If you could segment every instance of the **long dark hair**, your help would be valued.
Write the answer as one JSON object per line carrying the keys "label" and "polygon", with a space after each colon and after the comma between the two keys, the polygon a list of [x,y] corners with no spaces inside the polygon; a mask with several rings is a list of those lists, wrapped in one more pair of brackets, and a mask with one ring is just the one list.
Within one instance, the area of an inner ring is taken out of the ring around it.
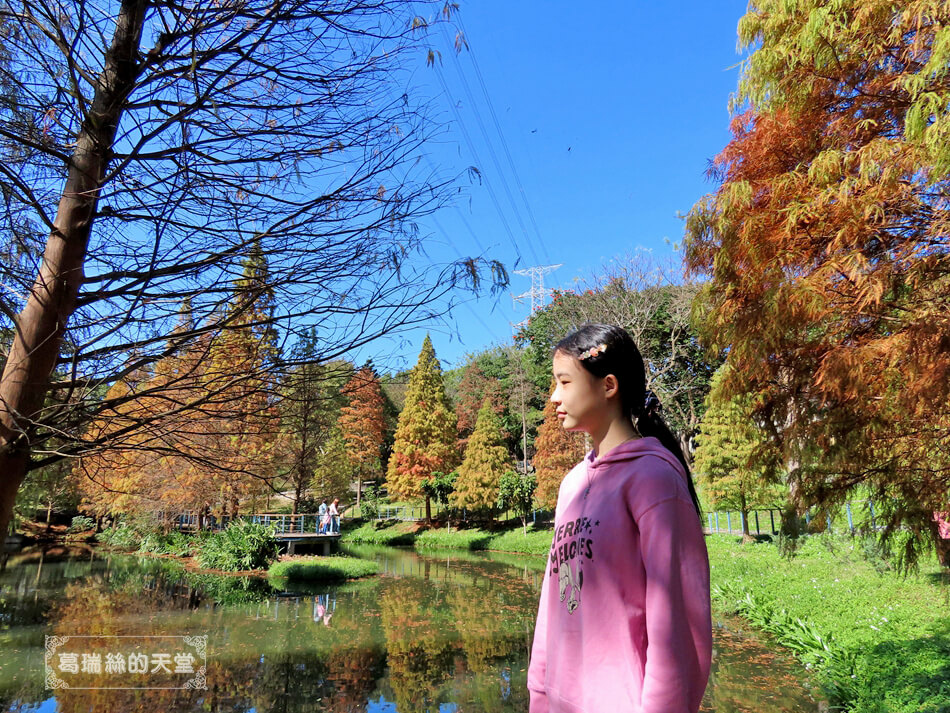
{"label": "long dark hair", "polygon": [[687,476],[688,489],[697,513],[702,514],[688,463],[677,440],[665,422],[660,412],[661,406],[655,395],[647,391],[643,359],[634,341],[625,330],[617,326],[601,324],[584,324],[560,341],[553,351],[577,358],[585,369],[599,379],[613,373],[618,382],[622,408],[635,424],[638,432],[643,436],[653,436],[680,461]]}

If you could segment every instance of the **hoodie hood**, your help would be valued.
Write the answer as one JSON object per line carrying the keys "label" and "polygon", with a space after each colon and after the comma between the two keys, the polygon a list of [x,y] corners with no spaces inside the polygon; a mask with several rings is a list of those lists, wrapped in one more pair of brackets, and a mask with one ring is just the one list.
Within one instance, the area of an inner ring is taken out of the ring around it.
{"label": "hoodie hood", "polygon": [[597,458],[592,449],[587,455],[585,460],[589,469],[593,471],[603,468],[609,468],[616,464],[630,461],[648,455],[660,457],[675,468],[685,480],[686,474],[682,464],[677,457],[664,446],[657,438],[650,436],[633,439],[622,443],[607,452],[603,457]]}

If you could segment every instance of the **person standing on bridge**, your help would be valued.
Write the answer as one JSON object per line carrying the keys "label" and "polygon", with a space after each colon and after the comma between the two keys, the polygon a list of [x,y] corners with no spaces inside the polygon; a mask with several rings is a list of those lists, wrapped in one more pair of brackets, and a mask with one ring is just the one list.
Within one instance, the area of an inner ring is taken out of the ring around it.
{"label": "person standing on bridge", "polygon": [[338,507],[339,499],[335,498],[330,505],[328,513],[330,520],[330,534],[340,534],[340,520]]}
{"label": "person standing on bridge", "polygon": [[324,534],[327,532],[329,519],[327,502],[324,497],[318,510],[319,534]]}

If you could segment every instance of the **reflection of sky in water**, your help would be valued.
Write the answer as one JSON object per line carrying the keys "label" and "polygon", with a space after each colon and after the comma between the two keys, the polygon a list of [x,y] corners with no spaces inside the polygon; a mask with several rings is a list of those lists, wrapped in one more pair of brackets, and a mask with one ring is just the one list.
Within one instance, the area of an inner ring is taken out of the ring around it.
{"label": "reflection of sky in water", "polygon": [[[388,701],[381,695],[378,700],[368,700],[366,709],[367,713],[399,713],[395,703]],[[458,705],[454,703],[441,703],[438,709],[439,713],[456,713],[459,709]]]}
{"label": "reflection of sky in water", "polygon": [[[455,713],[460,710],[519,713],[527,709],[526,667],[544,559],[477,553],[421,555],[409,550],[361,548],[358,555],[380,561],[383,576],[330,587],[282,583],[276,592],[265,580],[197,575],[165,560],[119,557],[55,561],[51,558],[22,561],[0,574],[0,614],[11,627],[0,633],[0,711],[67,713],[90,709],[107,713],[200,713],[208,705],[238,713],[281,711],[307,713]],[[86,697],[78,690],[60,693],[59,705],[43,688],[43,636],[120,633],[140,635],[209,632],[208,681],[214,693],[188,691],[162,700],[147,693],[140,700]],[[774,655],[774,645],[765,645],[727,626],[716,630],[712,683],[704,701],[703,713],[806,712],[818,709],[800,683],[801,667]]]}

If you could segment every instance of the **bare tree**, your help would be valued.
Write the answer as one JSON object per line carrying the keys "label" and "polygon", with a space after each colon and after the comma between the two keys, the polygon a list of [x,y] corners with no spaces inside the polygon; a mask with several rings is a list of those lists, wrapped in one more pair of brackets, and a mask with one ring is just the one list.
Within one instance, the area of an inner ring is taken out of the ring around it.
{"label": "bare tree", "polygon": [[[433,125],[405,91],[404,59],[417,49],[427,20],[412,16],[409,0],[41,0],[0,0],[0,188],[6,232],[0,264],[0,329],[12,331],[0,379],[0,532],[6,529],[18,487],[31,468],[106,447],[165,414],[154,410],[89,442],[84,426],[119,405],[103,396],[107,386],[132,374],[148,373],[155,363],[196,341],[231,329],[260,327],[246,317],[261,293],[251,290],[235,303],[233,289],[252,250],[258,250],[270,267],[265,286],[275,307],[268,316],[285,340],[310,324],[319,324],[319,360],[333,359],[392,330],[442,314],[459,282],[477,287],[486,267],[496,281],[505,281],[503,268],[474,259],[437,267],[420,258],[423,238],[415,220],[442,205],[447,187],[416,160]],[[185,414],[245,377],[237,366],[200,394],[168,404],[170,414]],[[189,300],[192,322],[182,329],[177,311]],[[139,398],[134,388],[117,399]],[[138,443],[161,445],[155,437]]]}
{"label": "bare tree", "polygon": [[691,311],[699,290],[698,283],[683,282],[680,267],[659,261],[645,250],[619,257],[593,275],[579,282],[573,291],[563,293],[539,317],[533,317],[528,339],[539,345],[545,359],[549,358],[550,348],[571,329],[587,322],[609,323],[621,326],[631,334],[644,359],[647,387],[658,394],[663,405],[665,418],[677,434],[684,452],[690,453],[691,438],[697,431],[704,409],[703,402],[719,360],[708,357],[691,325]]}

